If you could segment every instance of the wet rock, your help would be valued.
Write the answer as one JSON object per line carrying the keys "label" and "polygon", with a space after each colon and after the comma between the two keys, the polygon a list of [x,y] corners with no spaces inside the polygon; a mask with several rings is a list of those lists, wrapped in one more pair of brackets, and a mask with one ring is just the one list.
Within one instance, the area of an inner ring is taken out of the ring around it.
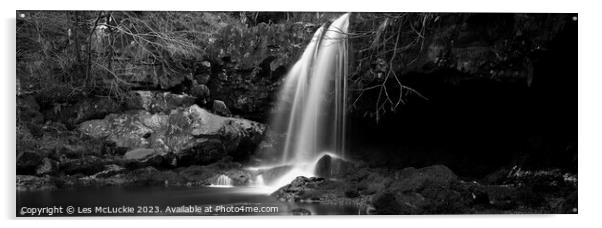
{"label": "wet rock", "polygon": [[16,178],[16,190],[19,191],[47,191],[56,189],[57,187],[49,177],[39,177],[27,175],[17,175]]}
{"label": "wet rock", "polygon": [[213,167],[203,166],[194,165],[185,168],[180,171],[179,174],[185,179],[187,183],[195,183],[195,185],[209,185],[210,183],[210,179],[215,176],[218,172],[218,170],[211,168]]}
{"label": "wet rock", "polygon": [[93,175],[91,176],[94,178],[104,178],[116,175],[122,173],[126,171],[126,169],[118,165],[112,164],[108,164],[110,165],[106,165],[104,170]]}
{"label": "wet rock", "polygon": [[[321,186],[326,181],[324,178],[314,177],[307,177],[299,176],[293,180],[290,184],[282,187],[271,195],[282,201],[292,202],[296,202],[310,198],[308,197],[313,191],[318,190]],[[321,199],[317,198],[318,199],[312,199],[318,201]]]}
{"label": "wet rock", "polygon": [[248,171],[241,169],[232,169],[226,172],[225,171],[225,175],[229,177],[232,181],[232,185],[237,186],[245,186],[249,184],[251,179],[252,174]]}
{"label": "wet rock", "polygon": [[213,112],[219,115],[225,116],[229,116],[231,115],[230,111],[224,102],[219,100],[214,100],[212,110],[213,108]]}
{"label": "wet rock", "polygon": [[329,155],[323,155],[318,161],[316,165],[314,173],[316,174],[316,176],[327,178],[329,178],[331,176],[332,168],[332,157]]}
{"label": "wet rock", "polygon": [[331,155],[325,154],[318,161],[315,168],[314,172],[316,176],[325,178],[338,177],[344,176],[350,172],[355,171],[354,166],[351,162],[346,161],[338,157],[332,157]]}
{"label": "wet rock", "polygon": [[159,155],[157,151],[153,149],[147,148],[135,148],[125,153],[123,157],[124,159],[141,161],[145,161],[151,157]]}
{"label": "wet rock", "polygon": [[311,215],[311,211],[308,210],[303,208],[294,208],[296,209],[291,210],[291,212],[293,215],[302,216]]}

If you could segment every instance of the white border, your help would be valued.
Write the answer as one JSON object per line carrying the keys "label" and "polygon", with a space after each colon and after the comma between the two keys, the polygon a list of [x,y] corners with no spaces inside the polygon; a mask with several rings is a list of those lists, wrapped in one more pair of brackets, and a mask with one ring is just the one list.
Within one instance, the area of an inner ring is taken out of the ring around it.
{"label": "white border", "polygon": [[[1,191],[2,201],[2,227],[31,226],[42,227],[105,227],[109,226],[128,227],[247,227],[251,226],[284,227],[415,227],[525,227],[576,227],[599,226],[601,217],[600,185],[600,166],[602,149],[600,145],[602,137],[597,133],[601,131],[602,84],[600,71],[601,61],[600,7],[592,2],[586,3],[579,1],[555,1],[498,0],[494,2],[483,0],[453,0],[425,1],[421,0],[405,1],[366,0],[353,2],[347,1],[309,0],[295,1],[273,0],[205,0],[201,1],[163,0],[126,1],[122,0],[80,1],[45,1],[20,0],[2,2],[2,21],[3,26],[1,63],[4,74],[1,78],[2,94],[0,104],[2,108],[1,142],[4,165]],[[373,216],[369,217],[349,216],[316,216],[308,218],[275,217],[193,217],[96,218],[79,218],[15,219],[15,154],[15,34],[15,13],[17,9],[26,10],[159,10],[236,11],[242,10],[255,11],[385,11],[438,12],[562,12],[579,13],[579,181],[579,215],[506,215],[452,216]]]}

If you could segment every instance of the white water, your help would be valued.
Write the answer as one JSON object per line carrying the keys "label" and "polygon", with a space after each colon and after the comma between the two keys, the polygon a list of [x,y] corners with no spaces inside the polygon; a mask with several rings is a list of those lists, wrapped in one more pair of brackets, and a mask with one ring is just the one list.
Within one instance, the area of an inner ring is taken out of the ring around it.
{"label": "white water", "polygon": [[256,178],[255,183],[256,186],[265,186],[264,180],[262,175],[258,175]]}
{"label": "white water", "polygon": [[224,188],[233,187],[231,178],[227,176],[222,174],[223,175],[218,176],[214,182],[209,186],[211,187],[219,187]]}
{"label": "white water", "polygon": [[273,166],[291,165],[292,167],[290,171],[268,185],[271,192],[289,183],[298,176],[314,177],[314,169],[320,154],[326,151],[333,151],[335,156],[344,158],[345,146],[345,140],[346,80],[348,62],[347,51],[347,33],[349,21],[349,14],[344,14],[333,22],[327,29],[324,25],[316,31],[300,58],[286,76],[284,84],[279,94],[280,98],[270,127],[275,131],[286,134],[281,162]]}

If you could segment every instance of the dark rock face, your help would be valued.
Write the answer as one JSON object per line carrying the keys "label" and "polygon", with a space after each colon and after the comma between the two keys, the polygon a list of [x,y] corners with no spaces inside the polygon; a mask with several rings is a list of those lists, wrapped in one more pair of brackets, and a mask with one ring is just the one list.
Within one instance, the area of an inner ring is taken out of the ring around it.
{"label": "dark rock face", "polygon": [[[378,96],[378,90],[372,92],[351,92],[349,96],[356,97],[362,93],[361,99],[354,103],[355,108],[349,113],[349,154],[354,154],[374,166],[398,168],[407,167],[421,167],[444,163],[462,177],[480,178],[502,167],[517,165],[534,169],[559,168],[573,172],[577,172],[577,118],[575,110],[577,97],[577,23],[575,14],[433,14],[437,21],[427,26],[424,45],[403,53],[399,62],[390,65],[386,59],[375,58],[369,63],[372,69],[356,74],[357,86],[364,88],[384,82],[384,73],[392,69],[400,79],[401,83],[421,93],[427,100],[409,92],[404,94],[406,102],[395,111],[390,111],[389,106],[385,104],[377,124],[375,120],[375,102]],[[363,45],[358,38],[356,47]],[[567,91],[559,95],[558,90]]]}
{"label": "dark rock face", "polygon": [[39,131],[39,126],[44,122],[44,117],[40,111],[40,107],[36,100],[34,96],[26,96],[24,97],[17,97],[17,122],[21,124],[21,128],[26,128],[30,131],[36,135],[38,135]]}
{"label": "dark rock face", "polygon": [[38,126],[41,137],[35,137],[30,135],[26,135],[27,131],[20,131],[17,146],[17,174],[22,175],[55,175],[59,174],[61,164],[67,163],[75,159],[81,159],[85,157],[94,157],[112,153],[108,146],[101,141],[90,138],[69,130],[62,124],[49,122]]}
{"label": "dark rock face", "polygon": [[415,191],[427,187],[431,186],[441,188],[449,188],[451,184],[457,180],[457,176],[448,168],[444,166],[440,165],[436,165],[418,169],[412,168],[412,167],[403,169],[395,173],[394,181],[391,185],[391,188],[404,192],[409,191]]}
{"label": "dark rock face", "polygon": [[17,169],[17,173],[24,174],[32,174],[36,172],[36,168],[40,165],[42,164],[43,158],[40,154],[33,152],[25,152],[18,155],[16,163]]}
{"label": "dark rock face", "polygon": [[262,124],[248,120],[233,118],[227,118],[215,115],[194,105],[187,108],[176,109],[168,114],[157,113],[153,114],[146,111],[139,111],[122,114],[112,114],[101,120],[94,120],[85,122],[80,125],[80,131],[93,138],[106,140],[115,143],[117,147],[121,147],[130,149],[124,158],[142,161],[154,156],[164,156],[171,152],[177,156],[178,164],[186,165],[195,164],[207,164],[218,160],[229,154],[240,158],[241,153],[252,153],[252,149],[260,142],[265,128]]}

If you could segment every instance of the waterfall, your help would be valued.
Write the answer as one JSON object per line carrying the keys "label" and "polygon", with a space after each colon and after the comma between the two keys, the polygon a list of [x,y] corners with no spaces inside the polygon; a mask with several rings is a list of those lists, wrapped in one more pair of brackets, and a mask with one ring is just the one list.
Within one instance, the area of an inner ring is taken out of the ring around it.
{"label": "waterfall", "polygon": [[346,81],[348,61],[348,50],[347,33],[349,22],[349,12],[339,17],[327,27],[323,26],[317,29],[300,58],[289,71],[279,94],[279,100],[272,118],[271,127],[273,131],[285,134],[285,138],[280,165],[289,165],[293,168],[272,184],[277,187],[290,183],[296,176],[313,176],[313,170],[319,154],[329,152],[341,157],[345,157],[345,138],[347,86]]}
{"label": "waterfall", "polygon": [[222,174],[223,175],[219,175],[211,185],[211,187],[232,187],[232,182],[231,178],[227,176]]}

